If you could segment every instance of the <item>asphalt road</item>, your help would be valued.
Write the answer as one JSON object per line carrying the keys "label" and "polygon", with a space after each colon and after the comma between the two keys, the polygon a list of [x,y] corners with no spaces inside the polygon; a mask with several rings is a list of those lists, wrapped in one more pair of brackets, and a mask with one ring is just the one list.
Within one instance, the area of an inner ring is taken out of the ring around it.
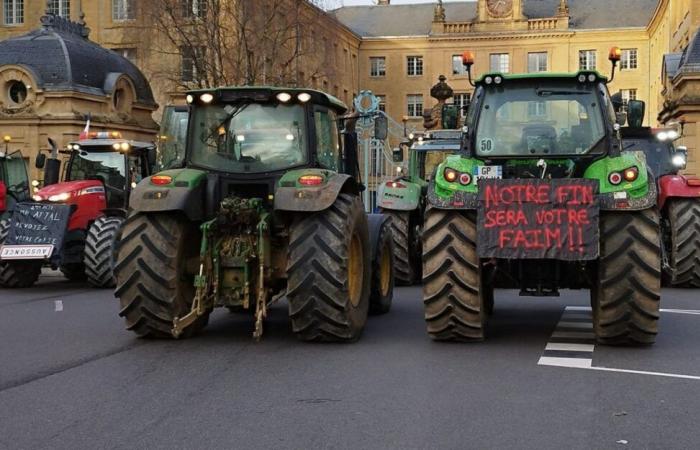
{"label": "asphalt road", "polygon": [[[593,366],[641,371],[645,374],[544,366],[537,364],[566,306],[587,306],[587,292],[570,292],[557,299],[519,298],[513,291],[498,292],[487,342],[476,344],[433,343],[425,334],[419,287],[396,289],[393,312],[371,319],[360,342],[347,345],[321,345],[298,342],[291,332],[284,302],[273,307],[262,343],[251,339],[253,324],[249,319],[218,310],[201,336],[181,342],[139,340],[124,330],[113,294],[48,276],[34,289],[0,292],[0,449],[149,448],[186,449],[315,448],[596,449],[698,449],[700,440],[700,315],[675,312],[663,313],[657,345],[649,348],[611,348],[595,346]],[[663,309],[700,310],[700,290],[664,290]],[[664,376],[647,372],[694,376],[699,379]]]}

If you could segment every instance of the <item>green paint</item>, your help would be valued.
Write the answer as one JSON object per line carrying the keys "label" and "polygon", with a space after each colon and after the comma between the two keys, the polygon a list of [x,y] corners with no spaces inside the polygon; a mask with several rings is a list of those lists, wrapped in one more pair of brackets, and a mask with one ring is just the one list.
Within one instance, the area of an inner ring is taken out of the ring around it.
{"label": "green paint", "polygon": [[[438,167],[435,179],[435,191],[438,196],[443,198],[447,198],[451,197],[453,192],[460,191],[472,193],[477,193],[477,186],[473,177],[474,171],[477,166],[482,164],[480,161],[473,158],[464,158],[459,155],[450,155]],[[448,182],[444,177],[444,171],[448,168],[452,169],[460,173],[468,173],[472,178],[472,182],[466,186],[459,183],[458,179],[454,182]]]}
{"label": "green paint", "polygon": [[[632,198],[640,198],[645,196],[648,191],[648,174],[644,157],[638,152],[624,152],[620,157],[607,157],[600,160],[596,161],[588,167],[584,174],[584,178],[591,179],[598,179],[600,183],[600,193],[607,193],[627,191]],[[621,184],[616,186],[611,184],[608,179],[610,174],[614,172],[621,172],[631,167],[636,167],[639,172],[639,176],[635,181],[630,183],[623,180]]]}

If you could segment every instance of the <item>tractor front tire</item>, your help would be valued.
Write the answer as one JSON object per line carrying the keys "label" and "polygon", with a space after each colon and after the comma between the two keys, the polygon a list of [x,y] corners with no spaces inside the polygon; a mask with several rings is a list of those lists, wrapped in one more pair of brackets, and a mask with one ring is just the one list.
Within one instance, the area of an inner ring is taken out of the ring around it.
{"label": "tractor front tire", "polygon": [[[30,287],[35,284],[39,277],[41,272],[42,264],[41,260],[19,260],[15,261],[4,261],[0,262],[0,287],[9,288],[25,288]],[[10,224],[8,220],[2,220],[0,223],[0,245],[3,244],[9,232]]]}
{"label": "tractor front tire", "polygon": [[381,224],[371,265],[372,265],[369,313],[373,315],[387,314],[391,308],[393,296],[393,288],[395,276],[394,257],[394,243],[391,228],[391,219]]}
{"label": "tractor front tire", "polygon": [[657,334],[660,303],[661,275],[660,234],[658,212],[654,209],[629,212],[602,212],[600,219],[600,255],[598,263],[598,277],[597,284],[591,288],[591,296],[595,337],[599,343],[611,345],[653,344]]}
{"label": "tractor front tire", "polygon": [[670,227],[670,238],[669,261],[671,268],[671,285],[675,287],[692,288],[700,287],[700,199],[675,199],[671,200],[667,210]]}
{"label": "tractor front tire", "polygon": [[[126,219],[123,227],[114,270],[116,281],[116,289],[115,296],[119,298],[121,309],[119,315],[125,318],[127,328],[141,337],[172,338],[173,320],[190,312],[195,293],[194,276],[186,271],[187,260],[198,257],[199,247],[199,232],[196,226],[177,214],[165,213],[137,214]],[[185,329],[181,337],[189,337],[204,327],[208,321],[208,313],[199,318]]]}
{"label": "tractor front tire", "polygon": [[476,247],[477,232],[475,214],[471,212],[430,208],[426,212],[426,216],[423,231],[423,297],[425,317],[428,333],[433,339],[443,341],[479,341],[484,339],[487,314],[480,265]]}
{"label": "tractor front tire", "polygon": [[115,286],[114,271],[114,263],[116,246],[119,233],[124,220],[119,217],[109,217],[105,216],[97,219],[91,226],[88,231],[85,245],[84,256],[85,274],[86,272],[88,282],[93,286],[99,288],[112,288]]}
{"label": "tractor front tire", "polygon": [[291,226],[287,272],[288,280],[287,295],[293,332],[303,341],[354,341],[359,339],[367,320],[370,288],[370,249],[367,219],[361,200],[357,196],[341,193],[330,208],[319,212],[297,216]]}
{"label": "tractor front tire", "polygon": [[395,276],[397,284],[402,285],[413,285],[420,274],[418,269],[419,261],[416,261],[419,256],[420,248],[414,242],[418,237],[414,235],[416,231],[411,228],[410,219],[410,212],[406,211],[398,211],[383,209],[381,213],[391,217],[391,229],[394,242]]}

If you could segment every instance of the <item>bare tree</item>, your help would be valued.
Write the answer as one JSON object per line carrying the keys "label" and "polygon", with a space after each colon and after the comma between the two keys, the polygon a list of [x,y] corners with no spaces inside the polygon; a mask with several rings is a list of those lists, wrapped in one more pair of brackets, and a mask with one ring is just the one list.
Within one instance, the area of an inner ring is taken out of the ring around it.
{"label": "bare tree", "polygon": [[152,0],[144,4],[146,17],[152,25],[151,53],[179,59],[180,64],[158,74],[181,88],[199,88],[229,85],[267,84],[293,86],[310,84],[314,80],[332,78],[334,74],[333,49],[329,42],[332,37],[324,37],[318,20],[325,14],[315,3],[324,4],[326,0],[309,1],[305,0]]}

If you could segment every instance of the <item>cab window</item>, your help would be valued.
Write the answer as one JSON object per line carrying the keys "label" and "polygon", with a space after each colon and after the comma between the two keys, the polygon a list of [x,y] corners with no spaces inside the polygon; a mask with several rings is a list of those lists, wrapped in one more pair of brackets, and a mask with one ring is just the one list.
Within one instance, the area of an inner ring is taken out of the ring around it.
{"label": "cab window", "polygon": [[340,148],[337,124],[337,117],[334,112],[324,109],[315,109],[314,114],[314,123],[316,134],[317,143],[316,147],[317,155],[317,159],[321,167],[331,170],[340,171]]}

